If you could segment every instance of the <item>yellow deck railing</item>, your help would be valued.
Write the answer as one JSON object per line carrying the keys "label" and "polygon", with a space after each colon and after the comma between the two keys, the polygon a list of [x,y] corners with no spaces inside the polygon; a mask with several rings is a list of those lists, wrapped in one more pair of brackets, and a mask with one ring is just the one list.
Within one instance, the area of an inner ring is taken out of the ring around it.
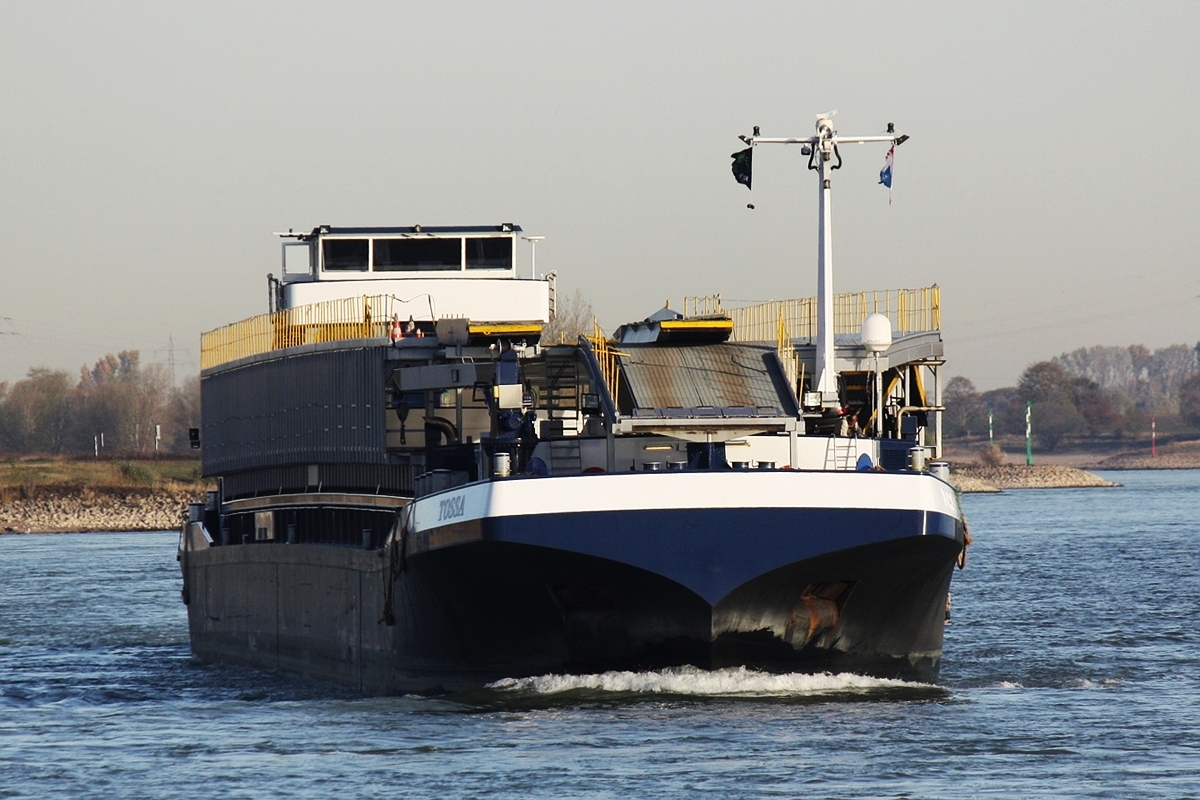
{"label": "yellow deck railing", "polygon": [[594,320],[594,329],[592,335],[585,337],[591,345],[610,395],[614,403],[618,403],[619,380],[618,357],[621,353],[615,348],[601,328],[598,322]]}
{"label": "yellow deck railing", "polygon": [[[890,319],[895,335],[940,330],[940,287],[934,286],[925,288],[839,294],[834,295],[833,334],[859,334],[862,320],[871,313],[882,313]],[[815,339],[817,330],[817,298],[808,298],[765,302],[750,306],[725,310],[733,318],[734,326],[731,341],[773,341],[779,339],[781,326],[790,339]]]}
{"label": "yellow deck railing", "polygon": [[377,295],[331,300],[257,316],[201,334],[201,368],[205,369],[242,358],[297,345],[365,338],[389,336],[394,297],[387,295]]}

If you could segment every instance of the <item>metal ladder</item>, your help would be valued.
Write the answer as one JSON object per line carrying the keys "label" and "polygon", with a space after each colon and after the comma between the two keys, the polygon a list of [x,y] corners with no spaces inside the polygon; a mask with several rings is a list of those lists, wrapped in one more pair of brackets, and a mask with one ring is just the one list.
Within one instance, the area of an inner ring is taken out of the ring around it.
{"label": "metal ladder", "polygon": [[582,473],[581,451],[577,437],[569,437],[550,441],[551,457],[551,474],[556,476],[561,475],[574,475]]}
{"label": "metal ladder", "polygon": [[559,350],[552,348],[545,352],[545,389],[542,406],[549,420],[553,422],[549,436],[551,453],[551,474],[556,475],[579,474],[582,470],[580,447],[576,436],[562,436],[568,422],[573,432],[577,429],[580,417],[579,400],[579,367],[574,348]]}
{"label": "metal ladder", "polygon": [[835,436],[830,436],[827,444],[825,466],[825,470],[853,470],[856,465],[857,448],[855,439],[847,437]]}

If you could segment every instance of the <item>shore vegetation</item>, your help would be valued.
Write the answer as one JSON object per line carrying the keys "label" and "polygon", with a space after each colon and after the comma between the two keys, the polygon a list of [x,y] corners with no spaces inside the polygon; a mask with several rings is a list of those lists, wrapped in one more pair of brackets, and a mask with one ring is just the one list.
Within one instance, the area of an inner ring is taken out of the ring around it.
{"label": "shore vegetation", "polygon": [[1095,446],[1113,451],[1149,444],[1152,434],[1159,446],[1200,439],[1200,342],[1196,346],[1174,345],[1152,351],[1144,346],[1083,348],[1028,366],[1015,386],[979,392],[971,380],[962,376],[952,377],[943,391],[945,439],[967,442],[985,438],[1020,437],[1023,450],[1027,411],[1035,448],[1044,453]]}
{"label": "shore vegetation", "polygon": [[189,457],[150,459],[101,459],[61,455],[26,455],[9,457],[0,463],[0,503],[17,499],[33,499],[40,496],[119,494],[155,492],[180,493],[203,493],[211,482],[200,477],[200,459]]}

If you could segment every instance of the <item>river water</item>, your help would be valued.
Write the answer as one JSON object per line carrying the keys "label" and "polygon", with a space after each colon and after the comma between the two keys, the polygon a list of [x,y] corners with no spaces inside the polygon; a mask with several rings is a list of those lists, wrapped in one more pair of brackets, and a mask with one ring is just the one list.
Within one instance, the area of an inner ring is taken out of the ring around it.
{"label": "river water", "polygon": [[587,679],[556,676],[510,683],[458,699],[370,698],[276,674],[199,665],[190,660],[173,533],[0,536],[0,797],[435,797],[439,798],[822,797],[1200,797],[1200,471],[1103,473],[1122,488],[1024,491],[963,497],[975,542],[966,571],[956,575],[942,674],[936,687],[844,676],[766,676],[738,671],[611,674]]}

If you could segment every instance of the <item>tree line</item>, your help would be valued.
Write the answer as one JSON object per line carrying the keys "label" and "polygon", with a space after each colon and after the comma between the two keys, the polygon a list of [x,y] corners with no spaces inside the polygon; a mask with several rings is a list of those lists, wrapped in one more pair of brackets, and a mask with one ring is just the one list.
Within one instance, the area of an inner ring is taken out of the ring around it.
{"label": "tree line", "polygon": [[1127,347],[1098,346],[1079,349],[1029,366],[1022,374],[1017,385],[979,393],[969,378],[952,377],[943,393],[945,434],[954,438],[988,433],[989,413],[995,434],[1024,434],[1026,405],[1032,408],[1034,438],[1045,448],[1052,451],[1067,436],[1142,435],[1148,431],[1152,417],[1169,426],[1200,428],[1200,343],[1193,347],[1174,345],[1152,351],[1140,344]]}
{"label": "tree line", "polygon": [[147,456],[157,452],[180,452],[189,450],[188,428],[200,426],[199,376],[188,378],[180,388],[172,385],[167,371],[161,364],[142,365],[136,349],[100,357],[91,368],[84,364],[76,381],[66,371],[37,367],[29,370],[27,377],[14,383],[0,382],[0,453],[101,454],[129,456]]}

